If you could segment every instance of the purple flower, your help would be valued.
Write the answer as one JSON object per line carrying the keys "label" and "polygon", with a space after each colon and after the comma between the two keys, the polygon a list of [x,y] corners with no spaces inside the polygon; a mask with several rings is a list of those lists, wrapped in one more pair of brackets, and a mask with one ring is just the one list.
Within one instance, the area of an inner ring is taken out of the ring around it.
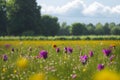
{"label": "purple flower", "polygon": [[82,55],[84,56],[80,56],[80,61],[83,63],[81,64],[86,64],[87,60],[88,60],[88,56],[86,55]]}
{"label": "purple flower", "polygon": [[109,56],[111,52],[111,50],[109,49],[103,49],[103,52],[105,56]]}
{"label": "purple flower", "polygon": [[65,47],[64,49],[65,53],[72,53],[73,51],[73,49],[69,47]]}
{"label": "purple flower", "polygon": [[3,61],[7,61],[8,59],[7,55],[4,54],[3,57]]}
{"label": "purple flower", "polygon": [[6,44],[5,46],[6,48],[10,48],[11,45],[10,44]]}
{"label": "purple flower", "polygon": [[11,50],[13,53],[15,51],[13,47]]}
{"label": "purple flower", "polygon": [[64,48],[65,53],[67,53],[67,47]]}
{"label": "purple flower", "polygon": [[68,53],[72,53],[73,51],[73,49],[69,47],[68,46],[67,51]]}
{"label": "purple flower", "polygon": [[48,52],[44,50],[42,50],[41,52],[40,50],[39,57],[46,59],[47,57]]}
{"label": "purple flower", "polygon": [[76,74],[72,74],[72,79],[74,79],[78,76]]}
{"label": "purple flower", "polygon": [[100,70],[104,69],[104,65],[102,64],[98,64],[97,69]]}
{"label": "purple flower", "polygon": [[110,57],[110,61],[114,61],[113,60],[115,56],[116,55],[111,55]]}
{"label": "purple flower", "polygon": [[57,53],[60,52],[60,48],[56,48],[56,51]]}
{"label": "purple flower", "polygon": [[93,55],[93,51],[89,51],[89,56],[92,57]]}

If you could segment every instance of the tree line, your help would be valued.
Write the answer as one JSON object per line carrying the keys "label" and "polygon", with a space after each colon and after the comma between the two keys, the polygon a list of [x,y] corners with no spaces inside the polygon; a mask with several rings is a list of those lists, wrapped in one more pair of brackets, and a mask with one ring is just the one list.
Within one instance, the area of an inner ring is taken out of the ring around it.
{"label": "tree line", "polygon": [[53,16],[47,15],[41,15],[41,6],[38,6],[36,0],[0,0],[0,36],[9,35],[16,36],[20,36],[24,35],[27,36],[27,35],[31,36],[38,35],[47,36],[64,35],[119,35],[120,33],[120,24],[115,24],[114,22],[110,23],[105,23],[104,25],[100,23],[93,25],[92,23],[88,24],[80,23],[74,23],[70,25],[67,25],[66,21],[61,24],[58,22],[58,18]]}

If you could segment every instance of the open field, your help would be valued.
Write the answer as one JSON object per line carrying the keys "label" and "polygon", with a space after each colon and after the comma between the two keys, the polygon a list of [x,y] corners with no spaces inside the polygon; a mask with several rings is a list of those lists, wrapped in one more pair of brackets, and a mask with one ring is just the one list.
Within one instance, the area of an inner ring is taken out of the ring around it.
{"label": "open field", "polygon": [[[120,40],[101,40],[97,41],[93,40],[86,40],[62,41],[57,40],[55,41],[49,41],[45,40],[45,41],[40,40],[34,41],[21,41],[17,40],[11,41],[6,41],[2,40],[1,42],[0,40],[0,80],[120,80]],[[108,79],[104,79],[102,78],[107,78]]]}

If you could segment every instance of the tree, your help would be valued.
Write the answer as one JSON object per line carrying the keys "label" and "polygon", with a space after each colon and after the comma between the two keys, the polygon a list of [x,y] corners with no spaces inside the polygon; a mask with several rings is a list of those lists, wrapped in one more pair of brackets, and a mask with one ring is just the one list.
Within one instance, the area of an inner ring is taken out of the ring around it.
{"label": "tree", "polygon": [[10,35],[21,35],[25,32],[27,31],[30,32],[39,33],[38,30],[38,29],[40,25],[40,16],[41,18],[40,13],[40,8],[42,7],[38,6],[37,5],[36,0],[8,0],[7,3],[7,9],[8,9],[7,11],[9,23],[8,32]]}
{"label": "tree", "polygon": [[85,35],[87,31],[87,30],[84,24],[78,23],[73,23],[72,26],[72,35]]}
{"label": "tree", "polygon": [[103,35],[104,31],[103,26],[101,23],[97,23],[96,25],[95,32],[97,35]]}
{"label": "tree", "polygon": [[111,34],[116,35],[120,35],[120,26],[116,26],[111,29]]}
{"label": "tree", "polygon": [[6,1],[4,0],[0,0],[0,35],[5,35],[6,33],[7,22],[6,13]]}
{"label": "tree", "polygon": [[58,35],[70,35],[70,29],[69,31],[70,26],[66,24],[68,23],[65,22],[64,21],[60,27],[60,31],[59,29]]}
{"label": "tree", "polygon": [[44,15],[41,17],[42,27],[42,35],[49,36],[53,36],[57,34],[60,28],[60,26],[58,22],[58,18],[57,17],[53,17],[48,15]]}
{"label": "tree", "polygon": [[109,35],[110,33],[110,28],[108,23],[105,23],[104,27],[103,25],[104,33],[102,34],[106,35]]}
{"label": "tree", "polygon": [[87,28],[88,33],[87,34],[91,35],[95,34],[95,28],[93,24],[91,23],[89,24],[88,24],[86,28]]}

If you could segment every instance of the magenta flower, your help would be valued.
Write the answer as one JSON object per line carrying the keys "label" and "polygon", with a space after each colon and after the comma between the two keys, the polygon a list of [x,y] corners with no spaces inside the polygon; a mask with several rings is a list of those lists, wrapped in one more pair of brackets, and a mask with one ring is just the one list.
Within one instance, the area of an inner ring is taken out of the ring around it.
{"label": "magenta flower", "polygon": [[80,61],[83,63],[81,64],[86,64],[87,60],[88,60],[88,56],[86,55],[82,55],[84,56],[80,56]]}
{"label": "magenta flower", "polygon": [[93,51],[89,51],[89,56],[92,57],[93,55]]}
{"label": "magenta flower", "polygon": [[104,65],[102,64],[98,64],[97,69],[100,70],[104,69]]}
{"label": "magenta flower", "polygon": [[72,74],[72,79],[74,79],[78,76],[76,74]]}
{"label": "magenta flower", "polygon": [[3,57],[3,61],[7,61],[8,59],[7,55],[4,54]]}
{"label": "magenta flower", "polygon": [[109,56],[111,52],[111,50],[109,49],[103,49],[103,52],[105,56]]}
{"label": "magenta flower", "polygon": [[111,55],[110,57],[110,61],[114,61],[113,60],[115,56],[116,55]]}
{"label": "magenta flower", "polygon": [[15,51],[13,47],[11,50],[13,53]]}
{"label": "magenta flower", "polygon": [[69,47],[65,47],[64,50],[65,53],[72,53],[73,51],[73,49]]}
{"label": "magenta flower", "polygon": [[67,53],[67,47],[65,47],[64,50],[65,53]]}
{"label": "magenta flower", "polygon": [[69,47],[68,46],[67,51],[68,53],[72,53],[73,51],[73,49]]}
{"label": "magenta flower", "polygon": [[59,53],[60,52],[60,48],[56,48],[56,52]]}
{"label": "magenta flower", "polygon": [[10,48],[11,45],[9,44],[5,44],[6,49],[7,48]]}
{"label": "magenta flower", "polygon": [[42,50],[41,52],[40,50],[39,57],[42,58],[46,59],[47,57],[48,52],[44,50]]}

